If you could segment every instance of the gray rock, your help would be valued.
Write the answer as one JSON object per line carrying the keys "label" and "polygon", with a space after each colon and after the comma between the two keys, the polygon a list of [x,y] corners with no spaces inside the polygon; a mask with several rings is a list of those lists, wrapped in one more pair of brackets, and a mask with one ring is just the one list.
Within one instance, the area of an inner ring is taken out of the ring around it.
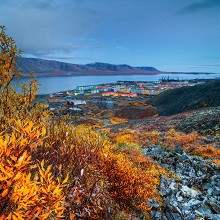
{"label": "gray rock", "polygon": [[197,176],[203,176],[204,174],[200,169],[197,173]]}
{"label": "gray rock", "polygon": [[211,209],[204,205],[203,205],[199,207],[198,206],[197,211],[198,211],[203,215],[208,215],[212,214],[212,213]]}
{"label": "gray rock", "polygon": [[195,210],[196,215],[199,216],[203,216],[203,213],[199,212],[201,211]]}
{"label": "gray rock", "polygon": [[175,144],[174,149],[173,147],[173,152],[175,152],[181,154],[183,153],[183,149],[182,146],[178,145],[180,144]]}
{"label": "gray rock", "polygon": [[[151,201],[152,211],[151,215],[152,219],[165,220],[189,220],[202,219],[200,220],[211,219],[219,220],[220,210],[220,170],[207,159],[204,159],[198,156],[191,156],[184,152],[182,150],[181,146],[175,145],[174,149],[172,152],[168,149],[160,146],[152,146],[145,151],[147,155],[154,159],[162,166],[175,173],[179,177],[176,181],[172,178],[167,180],[162,174],[160,177],[160,186],[159,191],[163,198],[163,206],[161,206],[157,202]],[[196,190],[193,188],[196,187]]]}
{"label": "gray rock", "polygon": [[213,186],[213,195],[216,196],[220,196],[220,187],[215,186],[214,188]]}
{"label": "gray rock", "polygon": [[214,203],[218,203],[216,198],[213,196],[209,196],[208,199],[208,203],[207,204],[211,202]]}
{"label": "gray rock", "polygon": [[170,212],[168,211],[167,210],[165,214],[167,219],[169,220],[173,220],[173,219]]}
{"label": "gray rock", "polygon": [[182,185],[181,191],[183,195],[183,196],[188,197],[192,197],[193,198],[197,197],[200,193],[195,190],[190,188],[187,186]]}
{"label": "gray rock", "polygon": [[182,216],[186,216],[190,214],[191,211],[190,211],[189,207],[180,205],[178,206],[180,211],[181,211]]}
{"label": "gray rock", "polygon": [[160,219],[162,218],[162,213],[159,211],[157,211],[155,215],[155,219],[161,220]]}
{"label": "gray rock", "polygon": [[209,219],[214,220],[220,220],[220,215],[216,214],[212,214],[208,216],[211,218]]}
{"label": "gray rock", "polygon": [[204,183],[203,187],[206,191],[207,190],[212,187],[212,184],[208,182],[207,182],[205,183]]}
{"label": "gray rock", "polygon": [[202,204],[202,201],[194,199],[189,200],[187,203],[184,203],[185,206],[190,206],[188,207],[193,208],[194,207]]}
{"label": "gray rock", "polygon": [[167,188],[161,187],[160,188],[159,192],[161,196],[167,196],[165,195],[169,194],[169,190],[165,189]]}
{"label": "gray rock", "polygon": [[220,175],[215,175],[211,177],[211,180],[216,182],[220,182]]}
{"label": "gray rock", "polygon": [[174,220],[183,220],[183,219],[179,214],[175,213],[171,213],[171,215],[173,219]]}
{"label": "gray rock", "polygon": [[190,214],[184,219],[189,220],[195,220],[196,218],[196,216],[192,214]]}
{"label": "gray rock", "polygon": [[177,198],[177,202],[182,202],[183,201],[183,197],[182,196],[178,196]]}
{"label": "gray rock", "polygon": [[182,153],[184,154],[178,155],[178,160],[181,162],[185,162],[186,160],[190,160],[190,156],[184,152]]}
{"label": "gray rock", "polygon": [[212,195],[214,190],[212,189],[214,188],[209,188],[207,191],[208,196],[209,195]]}
{"label": "gray rock", "polygon": [[168,183],[166,179],[163,175],[160,175],[160,186],[167,187],[168,187]]}
{"label": "gray rock", "polygon": [[213,202],[209,202],[208,205],[213,212],[213,214],[220,214],[220,206],[217,204]]}
{"label": "gray rock", "polygon": [[169,186],[170,189],[172,190],[176,190],[178,188],[178,184],[176,184],[176,182],[172,180]]}
{"label": "gray rock", "polygon": [[208,197],[204,196],[202,196],[201,199],[203,199],[203,202],[201,203],[206,204],[208,200]]}

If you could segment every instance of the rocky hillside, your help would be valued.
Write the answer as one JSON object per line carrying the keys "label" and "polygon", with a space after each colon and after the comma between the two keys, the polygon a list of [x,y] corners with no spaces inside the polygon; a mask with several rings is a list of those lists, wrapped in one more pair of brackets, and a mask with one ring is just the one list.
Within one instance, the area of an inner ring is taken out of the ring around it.
{"label": "rocky hillside", "polygon": [[220,106],[220,80],[213,80],[213,81],[206,83],[190,87],[184,87],[173,90],[169,90],[153,98],[150,102],[153,106],[158,108],[158,113],[161,115],[171,115],[179,113],[190,110],[192,110],[205,107],[215,107]]}
{"label": "rocky hillside", "polygon": [[162,205],[153,200],[149,202],[152,207],[151,215],[151,219],[161,219],[178,220],[201,219],[220,220],[220,208],[219,204],[220,200],[220,194],[219,187],[220,181],[219,168],[216,164],[209,162],[211,161],[197,156],[192,156],[185,152],[180,145],[176,145],[172,151],[159,145],[160,146],[147,147],[143,149],[145,153],[159,163],[162,167],[166,167],[170,171],[174,173],[174,178],[166,179],[162,174],[160,180],[160,186],[159,190],[163,200]]}
{"label": "rocky hillside", "polygon": [[111,74],[115,75],[124,74],[128,74],[132,75],[137,74],[156,74],[160,73],[160,71],[153,67],[133,67],[125,64],[121,65],[117,65],[105,63],[95,63],[83,65],[77,64],[73,64],[55,61],[32,58],[29,58],[17,57],[17,63],[21,70],[24,75],[27,75],[30,71],[34,71],[35,75],[40,76],[57,76],[80,75],[104,75]]}

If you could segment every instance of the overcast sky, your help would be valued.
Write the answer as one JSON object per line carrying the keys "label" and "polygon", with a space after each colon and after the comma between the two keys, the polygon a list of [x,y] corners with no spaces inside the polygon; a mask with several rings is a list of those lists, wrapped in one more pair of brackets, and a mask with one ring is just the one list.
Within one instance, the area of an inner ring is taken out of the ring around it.
{"label": "overcast sky", "polygon": [[23,50],[23,56],[57,60],[70,63],[83,64],[97,62],[103,62],[115,64],[126,64],[134,66],[153,66],[162,71],[185,71],[189,72],[198,71],[215,72],[220,74],[220,0],[0,0],[0,25],[6,25],[7,33],[16,41],[18,48]]}

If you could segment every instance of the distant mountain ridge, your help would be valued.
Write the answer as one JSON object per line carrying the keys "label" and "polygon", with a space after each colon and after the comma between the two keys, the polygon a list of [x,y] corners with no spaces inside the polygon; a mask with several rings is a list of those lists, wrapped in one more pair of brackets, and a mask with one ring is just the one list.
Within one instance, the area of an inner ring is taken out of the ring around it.
{"label": "distant mountain ridge", "polygon": [[74,64],[56,61],[40,59],[36,58],[31,58],[17,57],[17,63],[21,70],[24,75],[28,75],[29,72],[34,71],[36,76],[58,76],[81,75],[121,75],[150,74],[159,74],[160,72],[159,70],[153,67],[133,67],[126,64],[118,65],[106,63],[97,62],[83,65],[81,64]]}
{"label": "distant mountain ridge", "polygon": [[86,64],[86,66],[93,67],[98,70],[102,70],[119,71],[135,71],[139,72],[139,71],[156,72],[160,72],[159,70],[153,67],[133,67],[126,64],[116,65],[107,63],[95,62],[97,63]]}

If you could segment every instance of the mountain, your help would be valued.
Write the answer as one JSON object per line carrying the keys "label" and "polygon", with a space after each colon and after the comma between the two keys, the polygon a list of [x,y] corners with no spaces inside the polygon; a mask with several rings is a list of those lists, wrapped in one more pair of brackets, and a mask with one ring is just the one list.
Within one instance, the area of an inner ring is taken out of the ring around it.
{"label": "mountain", "polygon": [[142,74],[157,74],[161,72],[153,67],[133,67],[125,64],[121,65],[117,65],[105,63],[98,62],[84,65],[80,64],[73,64],[56,61],[46,60],[42,59],[32,58],[17,57],[17,63],[21,70],[24,75],[28,75],[29,72],[34,71],[36,76],[57,76],[80,75],[118,75],[125,74],[129,75]]}
{"label": "mountain", "polygon": [[193,86],[186,87],[182,87],[177,89],[171,90],[166,91],[156,96],[149,102],[148,103],[152,105],[158,109],[159,116],[160,115],[171,115],[179,113],[190,110],[193,110],[205,107],[216,107],[220,106],[220,79],[217,79],[210,82]]}
{"label": "mountain", "polygon": [[85,65],[93,68],[97,70],[104,70],[120,72],[133,72],[133,71],[138,73],[141,72],[146,72],[144,71],[151,72],[160,72],[160,71],[153,67],[133,67],[126,64],[118,65],[111,64],[105,63],[96,62],[96,63],[89,64]]}
{"label": "mountain", "polygon": [[156,68],[152,67],[136,67],[137,69],[149,71],[158,71]]}

